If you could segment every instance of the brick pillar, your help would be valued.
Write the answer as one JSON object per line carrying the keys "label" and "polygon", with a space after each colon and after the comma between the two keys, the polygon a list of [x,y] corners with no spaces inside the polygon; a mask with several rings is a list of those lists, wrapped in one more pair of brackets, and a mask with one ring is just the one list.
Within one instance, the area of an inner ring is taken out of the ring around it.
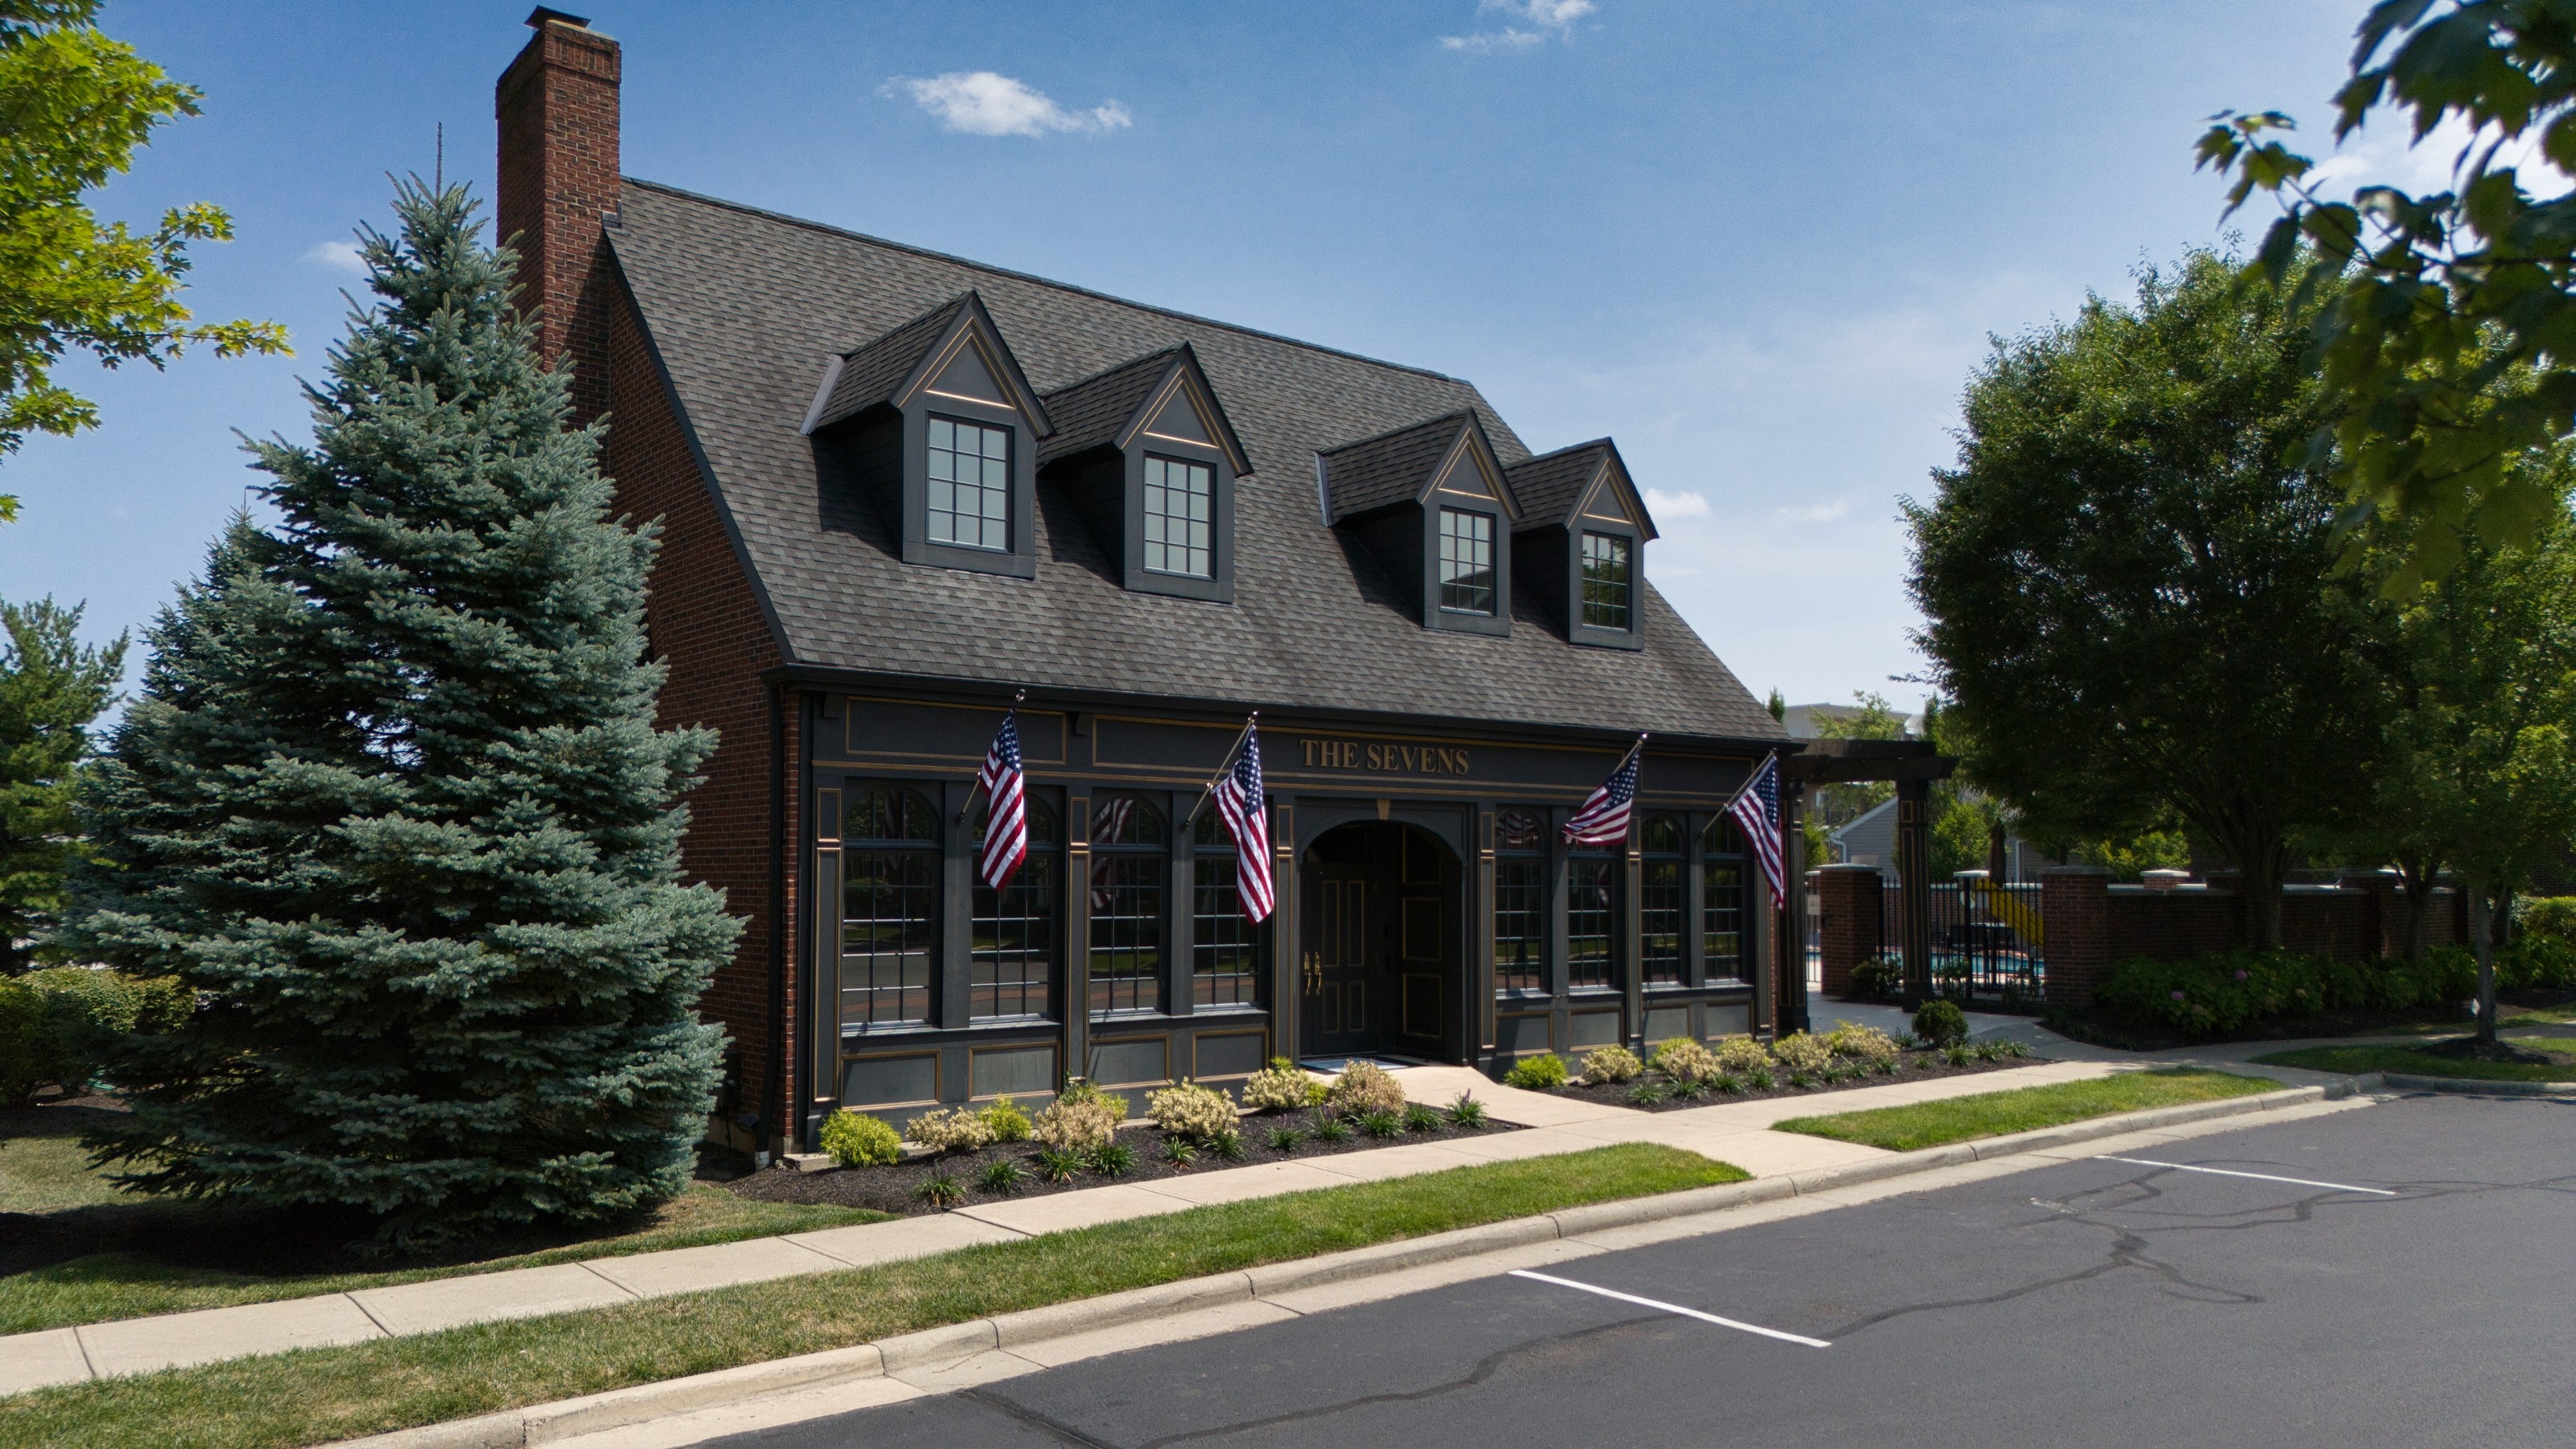
{"label": "brick pillar", "polygon": [[2111,946],[2108,913],[2109,872],[2097,866],[2058,866],[2041,871],[2046,1000],[2050,1006],[2080,1006],[2092,1003],[2094,990],[2109,966]]}
{"label": "brick pillar", "polygon": [[540,353],[549,363],[573,365],[574,422],[585,424],[608,409],[608,358],[613,272],[605,260],[604,220],[615,213],[620,189],[619,44],[578,19],[539,8],[528,22],[537,32],[500,78],[495,92],[499,140],[496,242],[518,239],[520,307],[536,314]]}
{"label": "brick pillar", "polygon": [[1848,997],[1854,968],[1878,955],[1882,902],[1882,878],[1875,865],[1842,864],[1825,866],[1816,871],[1823,989],[1827,997]]}

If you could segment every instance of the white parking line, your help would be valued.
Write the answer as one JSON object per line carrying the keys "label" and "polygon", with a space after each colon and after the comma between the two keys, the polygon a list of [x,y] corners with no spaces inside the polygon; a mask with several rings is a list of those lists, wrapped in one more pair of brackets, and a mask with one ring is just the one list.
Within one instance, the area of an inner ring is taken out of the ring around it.
{"label": "white parking line", "polygon": [[1829,1342],[1721,1317],[1691,1308],[1529,1270],[1511,1270],[1511,1275],[1543,1282],[1696,1319],[1717,1325],[1784,1341],[1817,1348],[1831,1347]]}
{"label": "white parking line", "polygon": [[2161,1168],[2268,1181],[2385,1196],[2400,1195],[2393,1191],[2360,1186],[2149,1160],[2098,1154],[2095,1159]]}

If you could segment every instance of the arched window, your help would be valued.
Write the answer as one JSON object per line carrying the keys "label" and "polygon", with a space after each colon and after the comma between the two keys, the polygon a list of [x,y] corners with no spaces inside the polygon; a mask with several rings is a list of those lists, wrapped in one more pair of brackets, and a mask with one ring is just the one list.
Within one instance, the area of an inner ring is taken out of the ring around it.
{"label": "arched window", "polygon": [[898,785],[873,785],[856,790],[844,822],[843,958],[842,971],[843,1020],[868,1028],[920,1025],[928,1020],[938,936],[939,824],[936,811],[921,793]]}
{"label": "arched window", "polygon": [[1534,815],[1519,810],[1503,810],[1495,819],[1496,846],[1494,920],[1495,980],[1497,994],[1546,993],[1547,987],[1544,959],[1548,925],[1546,882],[1547,855],[1541,823]]}
{"label": "arched window", "polygon": [[1748,979],[1746,957],[1747,859],[1745,842],[1732,817],[1718,816],[1704,830],[1703,893],[1702,923],[1705,979],[1710,982]]}
{"label": "arched window", "polygon": [[[1052,1015],[1051,983],[1059,945],[1061,828],[1057,812],[1040,795],[1025,795],[1028,854],[1007,887],[997,891],[977,881],[973,892],[970,1013],[973,1019],[1044,1018]],[[973,823],[978,856],[987,830],[989,804],[979,799]]]}
{"label": "arched window", "polygon": [[1094,1014],[1157,1010],[1164,951],[1167,839],[1164,816],[1151,802],[1131,794],[1096,796],[1090,822],[1092,858],[1089,883],[1089,1010]]}
{"label": "arched window", "polygon": [[1681,822],[1668,815],[1646,816],[1639,831],[1642,859],[1640,876],[1641,974],[1646,987],[1685,985],[1683,940],[1685,903],[1685,835]]}
{"label": "arched window", "polygon": [[1192,830],[1193,859],[1192,936],[1194,999],[1199,1008],[1257,1005],[1260,928],[1244,916],[1239,890],[1239,856],[1232,838],[1212,805],[1201,810]]}

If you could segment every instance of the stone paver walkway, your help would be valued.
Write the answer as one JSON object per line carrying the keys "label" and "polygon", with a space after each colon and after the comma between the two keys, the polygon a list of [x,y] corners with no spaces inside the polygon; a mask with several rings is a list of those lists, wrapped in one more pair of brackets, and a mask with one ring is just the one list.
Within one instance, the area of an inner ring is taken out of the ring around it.
{"label": "stone paver walkway", "polygon": [[[1481,1162],[1581,1151],[1617,1142],[1658,1142],[1735,1164],[1760,1178],[1882,1156],[1878,1149],[1767,1130],[1774,1121],[1821,1110],[1815,1098],[1770,1099],[1653,1113],[1508,1088],[1464,1067],[1412,1067],[1394,1071],[1410,1099],[1442,1106],[1471,1091],[1494,1118],[1526,1129],[1083,1189],[880,1223],[254,1304],[152,1316],[0,1337],[0,1394],[263,1354],[634,1302],[653,1297],[887,1263],[971,1246],[1188,1209],[1195,1206],[1431,1172]],[[1831,1094],[1831,1111],[1860,1110],[2103,1075],[2118,1068],[2090,1061],[2048,1063],[1993,1073],[1850,1089]]]}

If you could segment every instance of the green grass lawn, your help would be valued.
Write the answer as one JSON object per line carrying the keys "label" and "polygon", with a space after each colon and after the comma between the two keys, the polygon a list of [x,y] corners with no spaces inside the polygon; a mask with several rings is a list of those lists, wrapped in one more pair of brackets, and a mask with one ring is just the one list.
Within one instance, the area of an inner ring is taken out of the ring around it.
{"label": "green grass lawn", "polygon": [[[489,1271],[708,1244],[882,1220],[888,1215],[862,1209],[755,1201],[697,1183],[644,1221],[596,1236],[498,1245],[482,1256],[455,1255],[431,1262],[360,1268],[341,1262],[328,1271],[250,1271],[134,1251],[96,1251],[0,1274],[0,1334],[185,1310],[273,1300]],[[195,1243],[222,1236],[231,1220],[211,1209],[120,1192],[88,1167],[75,1133],[56,1129],[43,1110],[0,1113],[0,1146],[0,1211],[51,1217],[64,1231],[118,1244]]]}
{"label": "green grass lawn", "polygon": [[1927,1103],[1779,1121],[1774,1128],[1898,1151],[1906,1151],[2048,1127],[2111,1114],[2279,1090],[2279,1082],[2195,1069],[2168,1069],[1961,1097]]}
{"label": "green grass lawn", "polygon": [[[2255,1058],[2260,1063],[2352,1074],[2376,1071],[2471,1080],[2525,1081],[2576,1081],[2576,1064],[2553,1064],[2476,1061],[2433,1055],[2399,1045],[2309,1048],[2275,1053]],[[2576,1038],[2512,1038],[2514,1045],[2546,1051],[2576,1054]]]}
{"label": "green grass lawn", "polygon": [[841,1346],[983,1316],[1571,1207],[1745,1179],[1741,1169],[1659,1144],[1625,1144],[1571,1154],[1471,1166],[1423,1175],[1209,1207],[863,1269],[704,1292],[612,1308],[223,1363],[0,1398],[0,1449],[79,1445],[94,1449],[276,1449],[386,1431]]}

